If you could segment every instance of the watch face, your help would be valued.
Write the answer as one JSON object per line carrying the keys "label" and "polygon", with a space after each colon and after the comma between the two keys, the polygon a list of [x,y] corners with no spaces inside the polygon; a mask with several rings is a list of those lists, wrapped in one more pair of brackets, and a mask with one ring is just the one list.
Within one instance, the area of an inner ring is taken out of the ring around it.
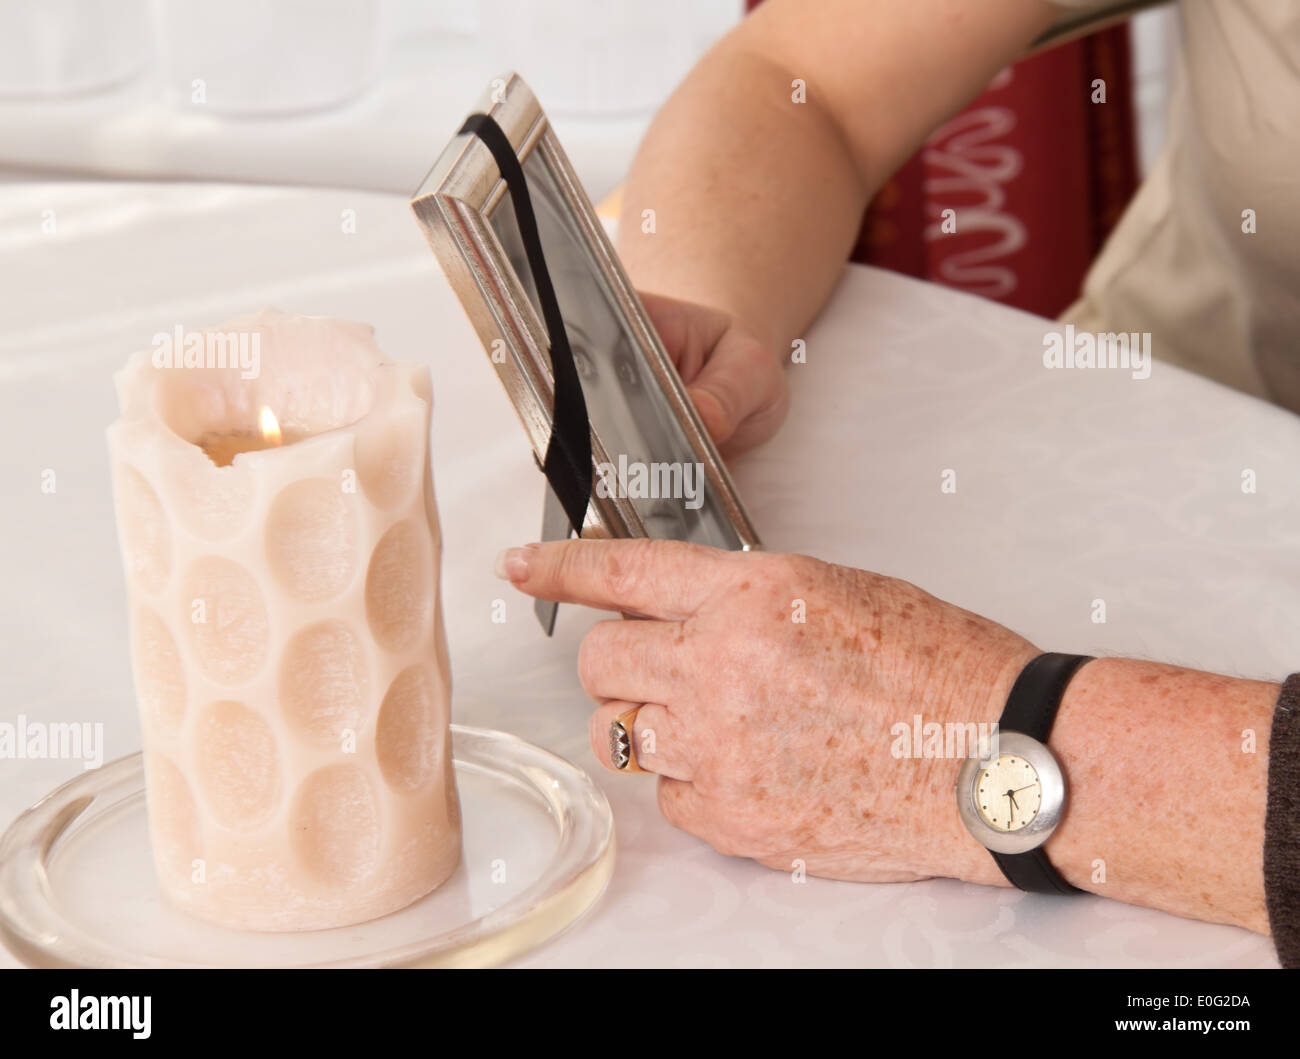
{"label": "watch face", "polygon": [[988,849],[1001,854],[1025,853],[1045,843],[1059,824],[1065,804],[1066,794],[1065,778],[1059,764],[1047,746],[1027,735],[1013,730],[998,732],[998,742],[993,758],[967,757],[959,771],[956,787],[959,816],[970,834]]}
{"label": "watch face", "polygon": [[1026,827],[1038,814],[1042,799],[1042,787],[1038,773],[1025,757],[1004,753],[990,766],[979,771],[975,792],[979,813],[988,825],[1000,831],[1013,832]]}

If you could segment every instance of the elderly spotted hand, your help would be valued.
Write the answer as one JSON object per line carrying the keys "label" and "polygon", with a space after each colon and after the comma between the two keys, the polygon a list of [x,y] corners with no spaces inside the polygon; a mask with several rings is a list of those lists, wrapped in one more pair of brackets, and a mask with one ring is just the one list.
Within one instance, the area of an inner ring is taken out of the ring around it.
{"label": "elderly spotted hand", "polygon": [[907,582],[798,555],[729,552],[676,541],[644,540],[596,541],[572,540],[509,549],[498,560],[498,574],[529,595],[643,617],[599,622],[586,634],[578,658],[580,682],[599,707],[591,717],[591,747],[604,766],[616,769],[620,746],[610,736],[611,723],[623,717],[628,728],[625,746],[641,770],[658,774],[658,805],[668,821],[730,855],[749,857],[771,867],[851,880],[892,881],[953,874],[954,859],[970,847],[953,810],[952,763],[899,754],[896,731],[920,713],[927,721],[977,723],[995,722],[1015,675],[1038,652],[1032,644],[993,622],[938,600]]}

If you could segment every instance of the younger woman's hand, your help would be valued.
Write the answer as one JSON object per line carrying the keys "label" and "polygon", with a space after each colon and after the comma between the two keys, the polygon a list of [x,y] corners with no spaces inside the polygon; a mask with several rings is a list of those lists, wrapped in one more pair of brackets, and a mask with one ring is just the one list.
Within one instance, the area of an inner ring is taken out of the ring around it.
{"label": "younger woman's hand", "polygon": [[706,428],[724,456],[732,457],[774,436],[788,411],[788,392],[783,368],[773,352],[744,330],[726,312],[664,296],[641,292],[640,296],[653,323],[677,369]]}

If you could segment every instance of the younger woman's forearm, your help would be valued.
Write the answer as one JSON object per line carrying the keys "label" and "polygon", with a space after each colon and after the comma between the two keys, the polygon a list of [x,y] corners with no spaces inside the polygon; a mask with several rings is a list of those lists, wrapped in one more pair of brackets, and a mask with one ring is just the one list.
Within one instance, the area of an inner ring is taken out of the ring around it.
{"label": "younger woman's forearm", "polygon": [[618,246],[635,283],[643,289],[724,309],[784,359],[791,338],[800,337],[833,288],[855,241],[868,199],[935,126],[956,111],[1061,13],[1044,0],[816,0],[766,0],[701,60],[658,115],[642,144],[625,187]]}
{"label": "younger woman's forearm", "polygon": [[617,245],[634,283],[642,289],[727,310],[780,357],[821,307],[841,273],[859,225],[869,192],[833,122],[814,102],[793,102],[790,72],[771,62],[723,42],[686,79],[656,118],[640,148],[625,187]]}

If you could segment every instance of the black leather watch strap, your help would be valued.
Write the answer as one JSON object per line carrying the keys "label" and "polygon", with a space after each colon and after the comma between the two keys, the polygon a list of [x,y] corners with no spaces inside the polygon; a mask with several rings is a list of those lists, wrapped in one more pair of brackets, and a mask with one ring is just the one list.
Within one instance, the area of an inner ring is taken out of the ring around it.
{"label": "black leather watch strap", "polygon": [[1046,745],[1065,690],[1077,670],[1085,663],[1092,660],[1091,656],[1074,655],[1057,653],[1044,653],[1035,658],[1026,665],[1014,684],[999,722],[1000,730],[1020,732]]}
{"label": "black leather watch strap", "polygon": [[1006,854],[990,851],[993,857],[1006,878],[1019,889],[1031,892],[1055,894],[1073,894],[1083,892],[1069,884],[1052,866],[1042,846],[1025,853]]}
{"label": "black leather watch strap", "polygon": [[[1043,744],[1047,744],[1061,700],[1070,681],[1081,666],[1092,660],[1091,656],[1044,653],[1027,664],[1015,682],[999,722],[1000,731],[1023,733]],[[1014,886],[1030,892],[1057,894],[1072,894],[1081,892],[1066,881],[1051,864],[1043,846],[1022,853],[1006,854],[990,851],[1003,874]]]}

